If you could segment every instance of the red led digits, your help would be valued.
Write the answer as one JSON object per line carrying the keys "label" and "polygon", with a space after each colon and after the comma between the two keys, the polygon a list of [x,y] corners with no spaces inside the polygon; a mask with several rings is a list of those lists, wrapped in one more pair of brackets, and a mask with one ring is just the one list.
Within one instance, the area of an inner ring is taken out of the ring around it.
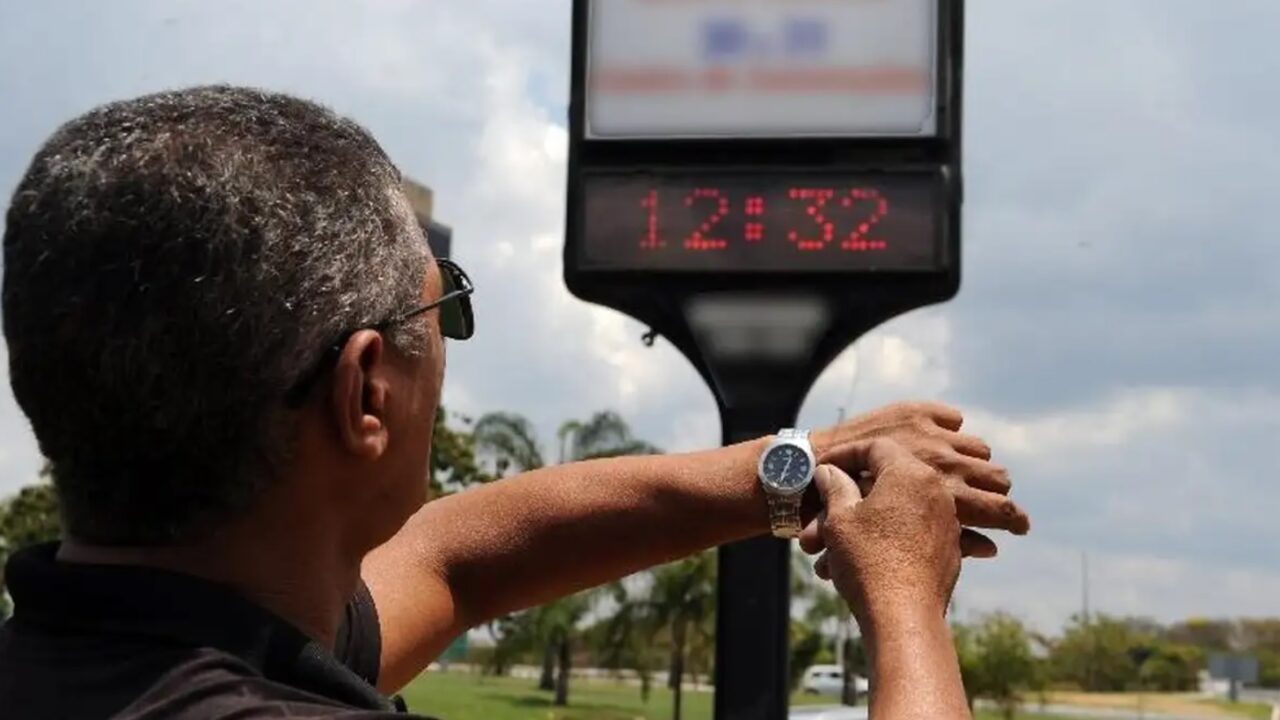
{"label": "red led digits", "polygon": [[765,197],[757,196],[747,198],[745,204],[745,213],[750,220],[745,224],[745,241],[749,243],[757,243],[762,241],[764,237],[764,223],[762,222],[765,210]]}
{"label": "red led digits", "polygon": [[799,231],[788,231],[788,238],[800,251],[812,251],[824,249],[835,237],[835,225],[829,221],[823,213],[823,209],[828,201],[835,197],[835,190],[828,189],[791,188],[788,192],[788,197],[794,200],[799,200],[808,202],[806,212],[821,229],[819,238],[802,237]]}
{"label": "red led digits", "polygon": [[870,251],[887,249],[887,243],[881,240],[871,240],[867,237],[871,230],[885,218],[889,211],[889,203],[875,188],[856,188],[851,190],[847,196],[841,199],[841,206],[847,208],[866,208],[866,212],[859,219],[855,228],[841,244],[842,249],[852,251]]}
{"label": "red led digits", "polygon": [[[668,247],[667,240],[678,238],[681,251],[691,253],[729,251],[731,244],[728,233],[733,232],[734,262],[760,262],[756,258],[777,258],[790,253],[778,240],[766,240],[766,230],[770,222],[769,210],[793,219],[774,219],[790,226],[786,233],[788,243],[803,254],[818,253],[838,246],[840,253],[880,252],[890,250],[884,228],[879,227],[889,218],[892,205],[880,188],[873,186],[843,187],[785,187],[785,198],[798,204],[789,206],[782,202],[783,196],[771,188],[762,192],[759,186],[742,189],[741,193],[722,187],[685,187],[670,191],[683,193],[683,208],[672,206],[671,198],[662,199],[664,186],[638,187],[641,192],[636,200],[644,213],[644,226],[634,225],[641,253],[652,254]],[[738,241],[738,217],[741,213],[743,233]],[[800,219],[802,207],[807,220]],[[776,242],[778,246],[764,247]]]}
{"label": "red led digits", "polygon": [[655,250],[666,245],[661,240],[658,233],[658,193],[657,189],[651,189],[641,201],[641,207],[647,210],[647,224],[645,233],[640,242],[640,248],[647,250]]}
{"label": "red led digits", "polygon": [[696,202],[706,200],[714,207],[712,211],[684,241],[684,247],[689,250],[700,251],[709,251],[726,249],[729,243],[724,239],[710,236],[712,230],[729,212],[730,203],[728,199],[721,196],[720,190],[713,188],[695,188],[685,199],[685,207],[693,207]]}

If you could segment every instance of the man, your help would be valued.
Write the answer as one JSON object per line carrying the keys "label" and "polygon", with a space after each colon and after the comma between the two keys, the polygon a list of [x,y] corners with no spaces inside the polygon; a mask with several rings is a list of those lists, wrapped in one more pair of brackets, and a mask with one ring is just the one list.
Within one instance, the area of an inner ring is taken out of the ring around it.
{"label": "man", "polygon": [[394,707],[384,698],[418,675],[455,636],[490,619],[716,545],[768,533],[792,535],[800,528],[793,497],[756,473],[766,449],[805,455],[804,483],[820,464],[868,474],[866,503],[846,474],[826,467],[815,474],[828,506],[801,538],[854,607],[873,641],[882,707],[911,710],[904,688],[927,686],[934,701],[958,690],[943,614],[962,554],[994,556],[995,545],[962,525],[1027,532],[1027,518],[1007,496],[1010,482],[981,440],[961,434],[958,412],[930,405],[892,407],[808,436],[683,455],[616,459],[545,469],[427,504],[425,473],[445,360],[445,339],[471,337],[470,282],[456,265],[431,258],[390,161],[365,130],[308,102],[244,88],[210,87],[154,95],[99,108],[59,129],[37,154],[12,199],[4,235],[4,321],[13,390],[54,470],[65,519],[66,541],[18,554],[7,569],[16,616],[0,633],[0,707],[16,718],[382,717]]}

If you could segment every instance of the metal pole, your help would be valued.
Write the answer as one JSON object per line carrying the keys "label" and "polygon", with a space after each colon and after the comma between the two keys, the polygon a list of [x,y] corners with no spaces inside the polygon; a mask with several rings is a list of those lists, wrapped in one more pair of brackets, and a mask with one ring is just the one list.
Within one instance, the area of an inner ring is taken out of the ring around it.
{"label": "metal pole", "polygon": [[1096,645],[1096,639],[1091,624],[1089,602],[1089,581],[1087,557],[1087,552],[1082,552],[1082,617],[1084,630],[1087,635],[1089,651],[1087,657],[1085,670],[1086,674],[1086,691],[1094,691],[1093,673],[1097,650]]}
{"label": "metal pole", "polygon": [[[719,548],[714,713],[715,720],[783,720],[787,717],[790,601],[790,543],[767,536]],[[770,434],[795,422],[791,413],[754,413],[749,419],[730,414],[723,421],[724,441],[727,445]]]}
{"label": "metal pole", "polygon": [[1088,571],[1087,552],[1082,552],[1082,611],[1083,619],[1087,626],[1089,622],[1089,580]]}

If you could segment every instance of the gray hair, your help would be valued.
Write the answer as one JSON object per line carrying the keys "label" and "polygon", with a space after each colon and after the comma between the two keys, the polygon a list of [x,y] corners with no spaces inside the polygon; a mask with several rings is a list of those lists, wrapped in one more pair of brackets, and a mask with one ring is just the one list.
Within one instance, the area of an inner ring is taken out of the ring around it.
{"label": "gray hair", "polygon": [[[94,109],[59,129],[36,154],[8,209],[4,238],[3,316],[13,390],[52,466],[69,534],[84,541],[112,545],[159,545],[190,542],[246,508],[272,475],[272,464],[287,456],[293,415],[281,397],[345,332],[379,323],[419,302],[427,268],[428,249],[400,188],[399,173],[373,138],[357,124],[309,101],[251,89],[215,86],[155,94]],[[404,352],[419,351],[425,341],[424,324],[416,322],[392,329],[389,341]]]}

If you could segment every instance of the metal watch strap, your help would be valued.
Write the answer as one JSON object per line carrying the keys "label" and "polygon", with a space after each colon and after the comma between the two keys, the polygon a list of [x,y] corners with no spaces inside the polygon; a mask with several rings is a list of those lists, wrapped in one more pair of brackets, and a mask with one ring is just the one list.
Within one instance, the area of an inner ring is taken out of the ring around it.
{"label": "metal watch strap", "polygon": [[798,537],[802,529],[800,513],[801,501],[801,496],[788,497],[771,495],[768,498],[770,517],[770,523],[773,536],[782,539],[794,539]]}
{"label": "metal watch strap", "polygon": [[810,435],[810,431],[801,429],[787,428],[779,431],[777,436],[779,439],[792,440],[807,440]]}

